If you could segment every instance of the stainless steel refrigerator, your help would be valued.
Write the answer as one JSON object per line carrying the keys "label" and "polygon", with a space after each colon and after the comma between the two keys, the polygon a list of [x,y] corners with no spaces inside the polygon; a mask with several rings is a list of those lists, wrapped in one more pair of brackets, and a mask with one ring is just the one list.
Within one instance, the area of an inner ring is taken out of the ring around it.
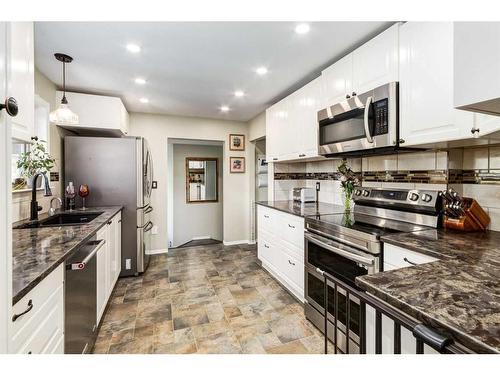
{"label": "stainless steel refrigerator", "polygon": [[[141,137],[110,138],[94,137],[66,136],[64,140],[64,177],[65,187],[71,180],[77,190],[82,183],[88,185],[90,193],[86,198],[86,206],[101,206],[120,205],[124,207],[122,214],[122,242],[121,276],[137,275],[145,271],[149,262],[149,257],[147,253],[150,248],[150,237],[153,226],[150,215],[153,209],[150,202],[153,179],[153,168],[152,157],[146,140]],[[77,196],[77,208],[82,206],[81,198]]]}

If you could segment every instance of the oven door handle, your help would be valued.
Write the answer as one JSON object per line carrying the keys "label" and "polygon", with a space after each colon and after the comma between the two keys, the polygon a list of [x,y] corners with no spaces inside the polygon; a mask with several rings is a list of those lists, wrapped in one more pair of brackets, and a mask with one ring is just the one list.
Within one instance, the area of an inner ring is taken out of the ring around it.
{"label": "oven door handle", "polygon": [[360,255],[352,253],[348,251],[340,249],[329,244],[320,239],[314,235],[309,233],[305,233],[305,238],[309,241],[332,252],[351,260],[362,264],[368,266],[373,266],[376,261],[372,258],[364,257]]}
{"label": "oven door handle", "polygon": [[369,143],[373,143],[373,139],[370,133],[369,124],[369,113],[372,100],[372,96],[368,97],[365,104],[364,113],[364,126],[366,138]]}

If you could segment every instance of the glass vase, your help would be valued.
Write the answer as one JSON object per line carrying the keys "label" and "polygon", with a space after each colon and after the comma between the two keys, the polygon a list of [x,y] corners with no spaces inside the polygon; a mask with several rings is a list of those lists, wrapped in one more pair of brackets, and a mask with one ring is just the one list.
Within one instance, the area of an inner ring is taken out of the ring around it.
{"label": "glass vase", "polygon": [[345,193],[344,191],[344,207],[346,212],[349,212],[351,209],[351,204],[352,192],[350,193],[346,191]]}

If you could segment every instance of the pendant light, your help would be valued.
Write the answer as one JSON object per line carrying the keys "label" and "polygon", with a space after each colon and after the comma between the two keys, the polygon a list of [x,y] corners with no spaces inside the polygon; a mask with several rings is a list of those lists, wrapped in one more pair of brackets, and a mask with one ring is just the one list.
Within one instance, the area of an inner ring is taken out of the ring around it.
{"label": "pendant light", "polygon": [[60,106],[54,111],[50,113],[50,122],[51,122],[57,125],[78,125],[79,121],[78,115],[71,111],[71,110],[68,106],[68,102],[65,95],[65,65],[72,62],[73,58],[65,54],[59,53],[55,53],[55,58],[63,64],[63,95]]}

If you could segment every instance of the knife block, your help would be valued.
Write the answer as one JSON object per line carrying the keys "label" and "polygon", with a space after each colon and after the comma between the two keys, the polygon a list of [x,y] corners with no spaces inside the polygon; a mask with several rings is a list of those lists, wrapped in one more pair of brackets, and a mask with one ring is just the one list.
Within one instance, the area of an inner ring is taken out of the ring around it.
{"label": "knife block", "polygon": [[465,232],[484,231],[486,230],[490,222],[490,217],[482,208],[475,199],[467,198],[463,197],[462,200],[465,205],[464,212],[466,213],[458,218],[450,218],[444,215],[444,227],[447,228]]}

